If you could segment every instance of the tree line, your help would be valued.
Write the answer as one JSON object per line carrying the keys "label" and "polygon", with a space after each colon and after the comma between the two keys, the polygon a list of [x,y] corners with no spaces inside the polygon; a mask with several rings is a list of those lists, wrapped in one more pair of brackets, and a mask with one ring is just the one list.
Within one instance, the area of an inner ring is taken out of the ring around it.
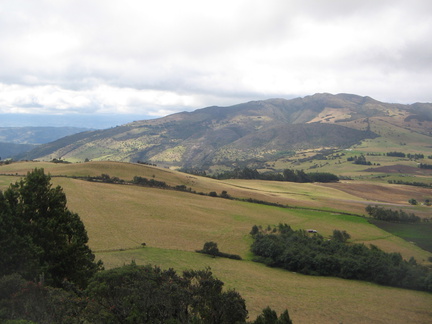
{"label": "tree line", "polygon": [[432,184],[428,183],[430,184],[427,183],[415,181],[414,182],[398,180],[388,180],[388,183],[391,184],[400,184],[413,186],[429,188],[430,187],[432,187]]}
{"label": "tree line", "polygon": [[421,218],[413,213],[408,213],[402,210],[398,210],[386,209],[382,207],[368,205],[365,209],[368,215],[376,219],[391,222],[414,223],[421,222]]}
{"label": "tree line", "polygon": [[319,172],[307,173],[301,170],[284,169],[282,173],[272,172],[265,172],[261,173],[254,169],[245,167],[243,168],[237,168],[231,171],[226,171],[215,176],[215,178],[220,180],[227,179],[256,179],[260,180],[281,181],[296,182],[300,183],[319,182],[335,182],[340,179],[334,174],[325,172]]}
{"label": "tree line", "polygon": [[432,292],[432,271],[428,268],[419,264],[412,258],[408,261],[404,260],[399,253],[387,253],[372,245],[368,247],[363,244],[350,244],[344,243],[350,234],[342,231],[334,232],[331,238],[327,239],[317,233],[311,234],[303,230],[293,230],[288,224],[280,224],[270,230],[254,226],[251,232],[253,239],[251,250],[255,255],[254,260],[272,267],[277,267],[292,271],[310,275],[332,276],[373,282],[378,284]]}
{"label": "tree line", "polygon": [[432,165],[431,164],[421,163],[419,164],[419,168],[426,169],[432,169]]}
{"label": "tree line", "polygon": [[[223,290],[223,282],[214,277],[210,269],[184,271],[181,275],[172,269],[165,270],[149,265],[137,265],[133,262],[129,265],[108,270],[103,270],[103,262],[95,260],[95,256],[88,246],[88,237],[83,223],[78,215],[68,210],[66,197],[61,187],[52,187],[50,176],[45,174],[43,169],[35,169],[23,179],[11,185],[4,192],[0,190],[0,322],[21,323],[206,323],[246,323],[248,313],[244,300],[238,292],[232,289]],[[279,316],[270,308],[265,308],[253,323],[259,324],[276,323],[283,324],[292,323],[287,310]],[[105,181],[112,178],[104,176]]]}

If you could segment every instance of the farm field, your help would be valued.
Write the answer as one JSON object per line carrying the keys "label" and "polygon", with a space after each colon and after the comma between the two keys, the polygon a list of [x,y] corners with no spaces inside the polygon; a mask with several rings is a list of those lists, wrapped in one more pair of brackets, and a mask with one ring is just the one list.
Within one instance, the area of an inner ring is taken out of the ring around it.
{"label": "farm field", "polygon": [[[178,270],[193,268],[198,269],[210,266],[216,277],[225,282],[227,287],[236,288],[246,300],[251,319],[268,305],[280,312],[287,307],[295,323],[308,323],[312,322],[331,323],[339,322],[360,323],[380,322],[385,323],[404,323],[408,321],[427,324],[432,318],[432,294],[380,286],[368,283],[324,277],[311,277],[271,268],[252,262],[249,248],[252,241],[249,233],[253,225],[275,225],[286,222],[295,229],[315,229],[324,236],[329,236],[334,229],[346,230],[352,237],[351,241],[377,245],[387,252],[400,252],[405,259],[413,256],[420,262],[425,263],[432,254],[417,246],[371,224],[365,218],[341,213],[345,212],[362,215],[368,203],[378,203],[411,208],[407,202],[413,193],[408,186],[375,184],[363,190],[358,189],[369,184],[359,182],[357,188],[354,182],[330,185],[281,183],[277,182],[237,180],[218,181],[149,166],[128,163],[98,162],[74,164],[64,164],[22,162],[0,166],[0,190],[4,188],[32,169],[42,167],[53,176],[52,181],[54,185],[60,185],[66,193],[69,209],[79,214],[85,225],[90,239],[89,244],[98,257],[103,260],[107,268],[119,266],[134,260],[139,264],[151,263],[166,268],[172,267]],[[293,208],[283,208],[212,197],[171,190],[92,182],[58,176],[95,176],[105,174],[127,180],[139,176],[164,181],[173,186],[183,184],[198,192],[227,191],[232,197],[249,198],[286,204]],[[243,261],[213,258],[193,252],[209,241],[217,242],[220,251],[242,255]],[[416,206],[417,210],[425,214],[432,209],[425,206]],[[382,200],[375,194],[385,188]],[[419,188],[413,188],[419,190],[418,195],[427,195]]]}
{"label": "farm field", "polygon": [[414,243],[423,249],[432,252],[431,236],[432,232],[432,224],[411,224],[391,223],[383,221],[375,220],[371,220],[370,222],[388,232],[396,235]]}

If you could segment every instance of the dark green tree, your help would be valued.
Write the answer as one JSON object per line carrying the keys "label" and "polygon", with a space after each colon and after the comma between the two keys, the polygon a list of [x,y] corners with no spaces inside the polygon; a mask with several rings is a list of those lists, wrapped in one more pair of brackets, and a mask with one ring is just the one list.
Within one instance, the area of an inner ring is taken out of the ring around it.
{"label": "dark green tree", "polygon": [[340,242],[344,243],[345,242],[352,237],[344,230],[343,231],[335,229],[333,232],[332,238],[337,241]]}
{"label": "dark green tree", "polygon": [[181,277],[172,269],[162,270],[158,267],[147,266],[139,266],[135,264],[125,266],[97,273],[90,283],[86,291],[87,295],[94,304],[87,308],[88,315],[87,320],[98,323],[213,323],[245,323],[247,312],[244,300],[235,290],[223,291],[223,282],[213,277],[210,269],[185,271]]}
{"label": "dark green tree", "polygon": [[206,242],[203,247],[202,252],[203,253],[211,255],[214,257],[218,255],[220,252],[218,248],[217,243],[213,242]]}
{"label": "dark green tree", "polygon": [[84,323],[81,317],[83,309],[86,304],[86,300],[76,295],[72,292],[57,288],[46,286],[41,283],[36,283],[23,279],[18,273],[0,278],[0,323],[58,323],[73,324]]}
{"label": "dark green tree", "polygon": [[412,198],[407,201],[412,205],[417,205],[418,203],[416,199]]}
{"label": "dark green tree", "polygon": [[253,323],[254,324],[292,324],[292,320],[291,320],[289,315],[288,310],[286,310],[278,317],[276,312],[269,307],[266,307]]}
{"label": "dark green tree", "polygon": [[285,169],[283,172],[283,176],[285,181],[292,182],[298,182],[298,178],[296,174],[293,170],[289,169]]}
{"label": "dark green tree", "polygon": [[81,287],[85,287],[90,277],[102,267],[101,262],[94,262],[95,257],[87,244],[88,238],[84,225],[77,214],[68,210],[66,196],[60,186],[52,188],[50,176],[45,174],[43,169],[37,169],[28,173],[25,178],[13,184],[6,191],[0,193],[0,208],[1,240],[0,251],[0,275],[7,275],[15,272],[21,274],[24,278],[37,281],[42,280],[48,284],[57,287],[61,286],[64,279]]}

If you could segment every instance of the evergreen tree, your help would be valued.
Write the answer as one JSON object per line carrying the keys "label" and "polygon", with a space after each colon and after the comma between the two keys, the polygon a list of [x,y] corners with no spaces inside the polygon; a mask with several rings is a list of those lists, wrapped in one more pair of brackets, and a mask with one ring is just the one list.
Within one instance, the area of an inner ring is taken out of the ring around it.
{"label": "evergreen tree", "polygon": [[52,188],[50,175],[45,175],[43,168],[27,173],[27,177],[11,185],[4,193],[0,192],[0,223],[1,227],[0,264],[0,275],[5,275],[17,272],[27,279],[32,280],[43,280],[48,284],[59,288],[65,279],[84,288],[91,276],[102,267],[101,262],[95,263],[93,254],[87,244],[88,238],[84,225],[77,214],[68,210],[66,196],[60,186]]}

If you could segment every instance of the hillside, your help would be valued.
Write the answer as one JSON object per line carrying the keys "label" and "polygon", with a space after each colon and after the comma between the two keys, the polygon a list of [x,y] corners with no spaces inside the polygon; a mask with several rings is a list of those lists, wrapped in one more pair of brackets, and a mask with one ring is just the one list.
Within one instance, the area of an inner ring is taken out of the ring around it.
{"label": "hillside", "polygon": [[[382,103],[371,98],[345,94],[317,94],[291,100],[277,99],[250,102],[229,107],[211,107],[170,115],[159,119],[138,121],[113,128],[74,135],[41,146],[21,158],[27,159],[50,160],[54,158],[61,158],[72,162],[85,160],[144,161],[163,166],[177,168],[221,169],[245,165],[260,167],[273,164],[279,169],[290,164],[280,165],[284,159],[288,159],[305,150],[344,149],[370,141],[392,141],[391,146],[397,146],[403,141],[407,145],[415,141],[418,147],[426,147],[421,143],[430,141],[432,129],[432,104],[420,104],[406,105]],[[393,141],[399,136],[399,142]]]}
{"label": "hillside", "polygon": [[[252,240],[249,233],[253,225],[276,225],[280,223],[288,223],[296,229],[314,228],[327,238],[335,228],[345,230],[352,235],[352,242],[376,245],[388,252],[400,252],[406,260],[413,256],[420,262],[425,262],[432,254],[416,246],[374,226],[361,217],[342,213],[362,215],[368,203],[378,203],[422,213],[430,216],[430,207],[409,205],[406,200],[414,194],[425,197],[430,193],[429,189],[396,185],[367,183],[356,181],[324,185],[240,180],[220,181],[141,164],[110,162],[95,162],[70,164],[39,162],[21,162],[0,166],[0,189],[4,188],[32,169],[42,167],[53,176],[53,185],[61,185],[67,195],[69,208],[80,215],[85,224],[90,240],[90,246],[104,262],[107,268],[126,264],[133,260],[139,264],[154,263],[165,268],[186,269],[201,269],[208,266],[230,288],[236,288],[246,300],[251,319],[269,304],[279,312],[288,307],[294,323],[333,323],[338,322],[361,323],[379,322],[388,323],[404,323],[408,320],[418,323],[426,323],[432,315],[430,308],[432,296],[428,293],[381,286],[369,283],[327,277],[307,276],[267,267],[252,261],[249,250]],[[184,185],[194,191],[203,193],[227,191],[232,197],[251,198],[285,204],[296,208],[282,208],[172,190],[84,181],[72,177],[97,176],[102,174],[127,180],[139,176],[166,182],[169,186]],[[243,261],[214,258],[195,253],[207,241],[217,242],[221,251],[242,255]]]}

